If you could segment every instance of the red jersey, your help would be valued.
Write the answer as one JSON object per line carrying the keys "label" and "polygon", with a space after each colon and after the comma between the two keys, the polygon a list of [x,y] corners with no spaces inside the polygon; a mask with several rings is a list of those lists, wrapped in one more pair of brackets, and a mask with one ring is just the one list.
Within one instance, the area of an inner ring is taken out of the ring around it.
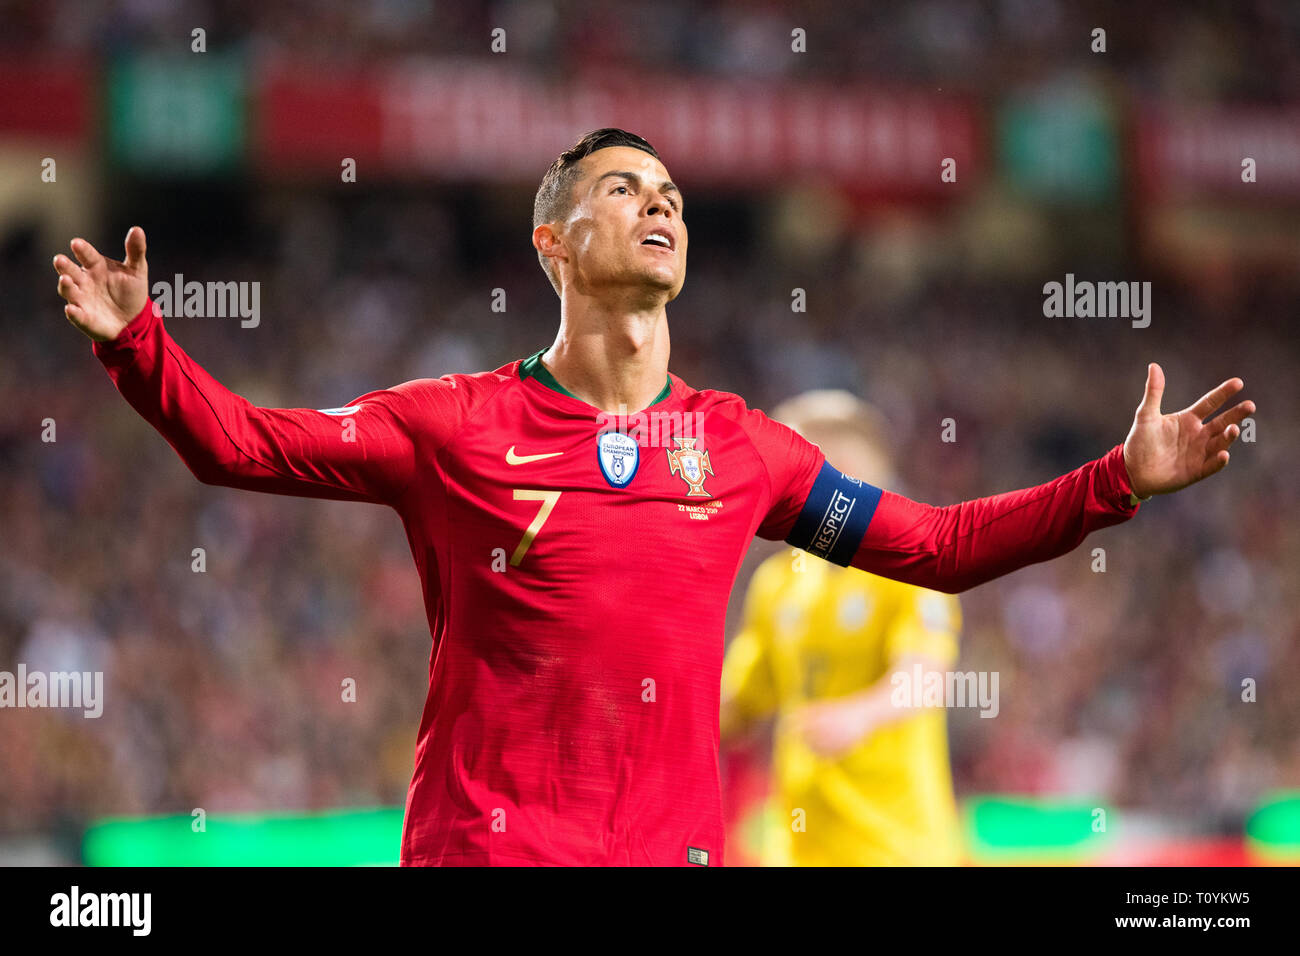
{"label": "red jersey", "polygon": [[258,408],[224,388],[178,347],[149,303],[115,341],[93,346],[124,397],[166,437],[200,481],[245,489],[388,504],[401,516],[418,570],[433,639],[426,699],[406,807],[402,864],[722,864],[723,831],[718,764],[719,694],[727,598],[752,537],[792,540],[821,556],[952,591],[1069,549],[1089,531],[1133,514],[1119,448],[1046,486],[940,509],[919,504],[835,473],[818,448],[729,393],[693,389],[671,374],[653,405],[633,416],[613,417],[564,391],[535,356],[489,372],[413,381],[328,410]]}

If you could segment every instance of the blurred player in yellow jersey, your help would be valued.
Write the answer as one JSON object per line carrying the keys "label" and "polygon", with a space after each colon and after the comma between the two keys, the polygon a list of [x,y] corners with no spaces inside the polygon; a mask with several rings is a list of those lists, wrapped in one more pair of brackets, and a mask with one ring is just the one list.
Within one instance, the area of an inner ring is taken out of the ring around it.
{"label": "blurred player in yellow jersey", "polygon": [[[949,768],[945,710],[894,705],[903,679],[918,687],[928,671],[950,671],[957,660],[961,610],[955,597],[830,564],[788,548],[765,561],[754,574],[746,596],[743,628],[727,649],[722,678],[722,734],[725,739],[761,719],[775,718],[772,793],[762,855],[765,865],[954,865],[961,861],[958,825]],[[812,391],[785,402],[772,415],[819,445],[833,466],[878,486],[896,487],[887,433],[878,411],[845,391]]]}

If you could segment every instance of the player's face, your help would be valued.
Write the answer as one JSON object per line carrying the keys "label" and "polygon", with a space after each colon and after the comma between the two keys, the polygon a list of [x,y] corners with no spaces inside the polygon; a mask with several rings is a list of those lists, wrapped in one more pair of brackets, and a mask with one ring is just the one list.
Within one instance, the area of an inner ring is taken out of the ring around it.
{"label": "player's face", "polygon": [[[574,210],[561,227],[571,267],[570,278],[583,294],[597,294],[602,287],[633,286],[665,294],[664,302],[674,300],[684,284],[688,236],[682,213],[682,199],[661,162],[643,151],[627,147],[611,147],[595,151],[583,160],[583,173],[575,188]],[[663,238],[649,238],[653,232]]]}

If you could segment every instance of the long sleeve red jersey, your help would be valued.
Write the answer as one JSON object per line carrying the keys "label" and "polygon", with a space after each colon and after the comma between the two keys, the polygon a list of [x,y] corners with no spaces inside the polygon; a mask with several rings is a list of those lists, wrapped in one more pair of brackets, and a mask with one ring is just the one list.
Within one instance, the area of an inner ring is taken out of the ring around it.
{"label": "long sleeve red jersey", "polygon": [[412,381],[328,410],[259,408],[224,388],[173,341],[150,302],[115,340],[92,346],[126,400],[165,437],[201,482],[251,490],[387,504],[401,516],[421,581],[432,639],[429,682],[406,807],[402,864],[596,864],[719,865],[724,861],[718,761],[719,691],[727,597],[752,537],[788,541],[828,559],[931,588],[954,591],[1072,549],[1092,530],[1120,522],[1135,513],[1120,447],[1043,486],[941,508],[920,504],[836,473],[817,447],[727,392],[693,389],[672,374],[652,406],[632,416],[611,417],[563,390],[536,355],[489,372]]}

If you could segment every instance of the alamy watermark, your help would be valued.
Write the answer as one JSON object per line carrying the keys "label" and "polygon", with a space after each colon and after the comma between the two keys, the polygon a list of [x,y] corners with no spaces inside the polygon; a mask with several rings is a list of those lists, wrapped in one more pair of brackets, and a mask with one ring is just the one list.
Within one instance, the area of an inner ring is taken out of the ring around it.
{"label": "alamy watermark", "polygon": [[644,410],[629,414],[626,405],[622,405],[617,413],[601,411],[597,417],[598,435],[614,432],[625,434],[642,447],[657,447],[674,448],[674,440],[679,438],[700,441],[704,438],[704,413],[695,412]]}
{"label": "alamy watermark", "polygon": [[910,671],[896,670],[890,677],[891,690],[890,701],[895,708],[947,707],[970,707],[980,709],[980,718],[994,718],[1000,712],[999,695],[999,671],[962,672],[927,669],[917,662]]}
{"label": "alamy watermark", "polygon": [[242,328],[256,328],[260,323],[260,282],[214,282],[185,281],[183,275],[177,273],[172,283],[160,281],[154,283],[150,294],[164,318],[180,317],[217,318],[238,317]]}
{"label": "alamy watermark", "polygon": [[1067,273],[1064,283],[1052,281],[1043,285],[1043,315],[1050,318],[1129,318],[1133,328],[1147,328],[1151,321],[1151,281],[1109,282],[1076,281],[1073,273]]}
{"label": "alamy watermark", "polygon": [[18,663],[16,673],[0,670],[0,708],[65,708],[82,709],[86,718],[99,718],[103,711],[103,672],[57,671],[52,672],[28,671],[24,663]]}
{"label": "alamy watermark", "polygon": [[52,894],[50,901],[51,909],[49,920],[51,926],[68,928],[85,927],[111,927],[130,928],[134,936],[148,936],[151,931],[151,910],[152,894],[148,892],[81,892],[79,885],[72,885],[69,892]]}

